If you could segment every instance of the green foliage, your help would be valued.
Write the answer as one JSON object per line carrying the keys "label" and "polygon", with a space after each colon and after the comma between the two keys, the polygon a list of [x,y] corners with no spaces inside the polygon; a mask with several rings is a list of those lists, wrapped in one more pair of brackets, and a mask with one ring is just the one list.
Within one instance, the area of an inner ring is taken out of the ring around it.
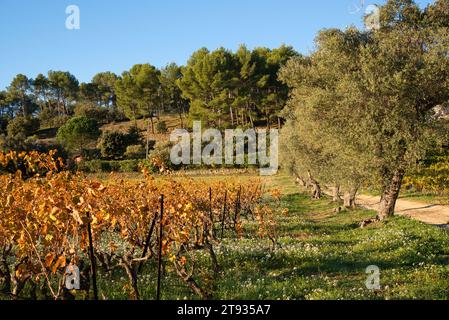
{"label": "green foliage", "polygon": [[140,133],[136,127],[131,127],[127,133],[118,132],[112,131],[104,131],[98,144],[101,151],[101,157],[108,159],[121,159],[126,156],[127,147],[133,145],[139,144],[141,141]]}
{"label": "green foliage", "polygon": [[8,136],[4,134],[0,134],[0,151],[5,152],[7,152],[11,150],[20,150],[20,151],[24,150],[28,150],[28,147],[26,143],[25,144],[26,137],[22,135],[20,135],[13,137]]}
{"label": "green foliage", "polygon": [[134,120],[141,116],[146,117],[152,117],[159,105],[159,85],[160,87],[159,76],[160,72],[153,66],[146,64],[139,64],[133,66],[130,70],[123,73],[121,78],[116,81],[115,86],[115,93],[116,91],[118,105],[122,108],[127,117]]}
{"label": "green foliage", "polygon": [[154,167],[163,168],[170,170],[176,169],[175,168],[170,159],[170,155],[172,147],[173,147],[173,143],[169,142],[162,141],[158,141],[155,145],[153,150],[149,153],[149,161]]}
{"label": "green foliage", "polygon": [[81,83],[80,87],[79,88],[79,95],[82,100],[88,103],[90,103],[97,106],[99,103],[100,99],[99,95],[98,88],[95,84],[91,83]]}
{"label": "green foliage", "polygon": [[82,100],[86,103],[92,104],[99,107],[105,107],[113,109],[111,110],[116,110],[116,103],[115,84],[118,78],[114,73],[110,72],[103,72],[95,75],[90,83],[82,83],[79,90],[80,96]]}
{"label": "green foliage", "polygon": [[78,104],[74,107],[75,116],[79,117],[83,117],[93,119],[98,122],[96,123],[103,124],[111,123],[114,119],[114,112],[108,108],[100,107],[96,105],[88,103],[84,103]]}
{"label": "green foliage", "polygon": [[7,132],[9,137],[15,137],[19,135],[26,137],[30,135],[34,132],[39,129],[39,120],[35,118],[28,117],[18,116],[8,122],[7,128]]}
{"label": "green foliage", "polygon": [[226,97],[232,81],[236,81],[238,69],[237,60],[230,51],[221,48],[211,53],[207,49],[203,48],[193,54],[188,62],[187,67],[183,69],[183,76],[178,82],[184,97],[188,98],[191,102],[191,116],[196,120],[205,120],[218,126],[220,121],[219,113],[227,112],[226,107]]}
{"label": "green foliage", "polygon": [[7,132],[8,118],[6,117],[0,117],[0,134],[5,134]]}
{"label": "green foliage", "polygon": [[117,75],[111,72],[103,72],[95,75],[92,80],[92,84],[94,84],[98,93],[99,100],[101,105],[108,107],[116,108],[116,101],[115,84],[118,78]]}
{"label": "green foliage", "polygon": [[128,145],[134,145],[141,144],[142,140],[142,138],[139,130],[136,126],[132,126],[128,129],[127,136]]}
{"label": "green foliage", "polygon": [[79,83],[75,76],[68,72],[56,71],[48,71],[48,77],[49,91],[48,93],[56,105],[56,109],[59,114],[64,114],[66,115],[70,113],[73,104],[77,97],[79,88]]}
{"label": "green foliage", "polygon": [[91,142],[97,140],[100,135],[99,127],[95,120],[83,117],[74,117],[67,121],[63,126],[58,129],[57,136],[57,140],[67,148],[71,151],[75,152],[79,152],[83,149]]}
{"label": "green foliage", "polygon": [[[173,112],[177,112],[181,117],[181,121],[183,120],[181,116],[189,110],[189,104],[187,100],[183,98],[181,90],[178,85],[178,81],[182,78],[182,68],[177,65],[172,63],[161,69],[160,80],[162,91],[162,95],[163,105],[165,109],[164,111]],[[184,122],[180,125],[183,127]]]}
{"label": "green foliage", "polygon": [[128,138],[127,134],[119,132],[105,131],[102,135],[99,142],[99,149],[100,147],[102,157],[109,159],[118,159],[123,157],[125,153],[126,149],[128,145]]}
{"label": "green foliage", "polygon": [[291,47],[283,46],[277,49],[257,48],[251,52],[245,46],[241,46],[236,53],[221,48],[212,52],[203,48],[194,53],[188,62],[186,67],[182,69],[183,77],[177,81],[184,97],[190,100],[190,120],[202,120],[207,124],[225,128],[230,126],[254,124],[257,119],[264,119],[269,124],[273,117],[278,117],[288,95],[288,87],[277,79],[277,74],[280,68],[291,58],[298,55]]}
{"label": "green foliage", "polygon": [[31,116],[33,112],[37,109],[37,104],[33,101],[32,92],[32,81],[22,74],[18,74],[12,81],[10,85],[7,90],[6,97],[9,104],[13,106],[16,110],[17,115],[27,117]]}
{"label": "green foliage", "polygon": [[134,159],[132,160],[119,160],[121,161],[113,160],[97,160],[85,161],[79,164],[78,165],[77,169],[84,172],[89,173],[101,173],[120,172],[127,173],[134,172],[138,172],[141,160]]}
{"label": "green foliage", "polygon": [[434,155],[430,156],[420,164],[418,168],[410,172],[404,179],[404,187],[409,190],[412,189],[421,193],[431,193],[439,195],[445,195],[449,194],[449,153],[447,150],[442,152],[436,152]]}
{"label": "green foliage", "polygon": [[158,133],[164,134],[168,132],[168,129],[165,121],[158,121],[156,127]]}
{"label": "green foliage", "polygon": [[300,175],[310,171],[324,183],[357,185],[366,180],[375,185],[384,193],[381,216],[393,214],[394,205],[404,173],[426,154],[427,150],[442,143],[444,121],[433,116],[433,109],[449,100],[448,80],[449,72],[448,41],[449,29],[442,24],[438,29],[423,22],[432,17],[429,10],[417,13],[420,9],[411,1],[390,0],[381,9],[381,28],[375,32],[364,32],[351,28],[344,31],[333,29],[321,31],[317,37],[317,49],[307,58],[290,60],[281,71],[280,78],[291,87],[291,98],[284,112],[287,122],[282,139],[287,142],[283,149],[285,165],[298,170]]}
{"label": "green foliage", "polygon": [[53,109],[47,108],[40,112],[38,117],[40,122],[41,126],[42,129],[47,128],[58,128],[65,124],[70,118],[70,116],[66,115],[59,115],[57,111]]}
{"label": "green foliage", "polygon": [[145,152],[145,148],[140,144],[138,145],[131,145],[127,146],[126,151],[124,155],[127,159],[144,159],[146,155]]}
{"label": "green foliage", "polygon": [[122,160],[119,165],[120,167],[120,172],[139,172],[140,170],[141,161],[137,159],[133,159],[131,160]]}

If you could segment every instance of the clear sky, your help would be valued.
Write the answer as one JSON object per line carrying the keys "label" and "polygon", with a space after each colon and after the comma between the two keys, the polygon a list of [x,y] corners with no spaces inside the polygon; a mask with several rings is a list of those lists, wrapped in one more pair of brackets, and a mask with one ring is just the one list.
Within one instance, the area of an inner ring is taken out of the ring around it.
{"label": "clear sky", "polygon": [[[21,73],[33,78],[39,73],[46,74],[48,70],[70,71],[82,82],[90,81],[93,75],[102,71],[112,71],[119,74],[137,63],[150,63],[160,68],[171,62],[184,64],[192,52],[202,47],[213,49],[221,46],[234,50],[242,43],[251,48],[258,46],[277,47],[282,44],[292,45],[298,52],[307,53],[313,49],[314,36],[320,29],[332,27],[345,28],[351,25],[361,26],[364,10],[361,4],[368,5],[370,0],[160,0],[28,0],[0,0],[0,90],[5,88],[16,74]],[[80,30],[66,30],[66,6],[74,4],[80,8]],[[432,0],[417,0],[422,7]]]}

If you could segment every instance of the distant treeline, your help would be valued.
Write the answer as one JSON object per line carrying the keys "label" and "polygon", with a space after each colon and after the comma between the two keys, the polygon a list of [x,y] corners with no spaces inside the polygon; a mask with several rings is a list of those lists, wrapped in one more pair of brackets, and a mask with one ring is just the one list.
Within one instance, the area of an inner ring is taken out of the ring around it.
{"label": "distant treeline", "polygon": [[39,74],[33,80],[22,74],[16,75],[5,91],[0,91],[0,134],[15,136],[20,130],[6,129],[12,120],[19,118],[20,126],[29,129],[22,132],[25,136],[38,127],[49,128],[62,126],[72,115],[80,115],[90,117],[104,123],[126,119],[148,118],[152,121],[154,117],[164,112],[178,113],[183,127],[190,120],[203,120],[205,124],[223,128],[241,126],[253,126],[256,121],[262,120],[268,125],[279,122],[279,113],[283,107],[288,96],[288,87],[279,81],[277,76],[279,69],[291,58],[299,55],[292,48],[284,45],[277,49],[257,48],[251,51],[243,45],[235,52],[221,48],[211,52],[204,47],[192,54],[186,66],[179,66],[173,63],[159,69],[149,64],[138,64],[119,75],[107,71],[96,74],[89,83],[80,83],[72,73],[65,71],[49,71],[47,75]]}

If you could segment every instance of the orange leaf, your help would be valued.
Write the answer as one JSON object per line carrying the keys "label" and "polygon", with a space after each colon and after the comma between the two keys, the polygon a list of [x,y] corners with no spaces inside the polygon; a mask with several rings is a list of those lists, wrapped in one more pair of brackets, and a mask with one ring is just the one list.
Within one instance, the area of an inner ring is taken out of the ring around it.
{"label": "orange leaf", "polygon": [[50,267],[55,257],[55,254],[53,253],[48,253],[45,258],[45,265],[46,267]]}
{"label": "orange leaf", "polygon": [[57,260],[52,269],[52,273],[55,274],[58,268],[62,268],[66,266],[66,259],[64,255],[61,255]]}

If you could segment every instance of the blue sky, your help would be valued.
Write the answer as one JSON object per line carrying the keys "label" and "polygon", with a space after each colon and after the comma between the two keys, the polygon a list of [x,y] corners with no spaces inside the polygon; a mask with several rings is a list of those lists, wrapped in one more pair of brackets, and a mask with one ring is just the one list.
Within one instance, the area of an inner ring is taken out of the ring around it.
{"label": "blue sky", "polygon": [[[150,63],[160,68],[170,62],[184,64],[192,52],[202,47],[213,49],[221,46],[234,50],[243,43],[252,48],[257,46],[276,47],[282,44],[292,45],[298,51],[306,53],[313,49],[313,40],[319,29],[333,27],[344,28],[351,25],[361,26],[362,11],[356,12],[363,0],[169,0],[132,0],[122,1],[100,0],[0,0],[0,90],[5,88],[16,74],[22,73],[30,77],[52,70],[70,71],[82,82],[90,81],[93,75],[102,71],[112,71],[118,74],[137,63]],[[69,30],[65,28],[66,7],[73,4],[80,8],[80,30]],[[425,6],[431,0],[417,0],[420,5]]]}

